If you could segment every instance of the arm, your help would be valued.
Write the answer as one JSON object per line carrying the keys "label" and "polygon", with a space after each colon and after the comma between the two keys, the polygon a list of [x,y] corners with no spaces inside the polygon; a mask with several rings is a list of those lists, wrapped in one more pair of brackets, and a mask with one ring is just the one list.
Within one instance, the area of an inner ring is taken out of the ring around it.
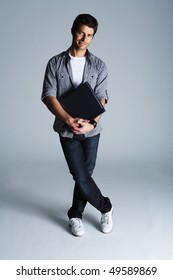
{"label": "arm", "polygon": [[[105,107],[106,103],[106,100],[103,98],[100,99],[101,104]],[[100,114],[99,116],[98,116],[94,119],[97,123],[98,122],[101,116]]]}
{"label": "arm", "polygon": [[80,134],[80,130],[82,126],[78,121],[78,119],[76,119],[71,116],[65,111],[56,97],[57,85],[56,73],[57,63],[55,56],[54,58],[53,58],[49,61],[47,65],[44,79],[42,95],[42,99],[43,103],[47,106],[51,113],[60,119],[69,126],[73,133]]}
{"label": "arm", "polygon": [[52,96],[48,96],[42,99],[44,103],[50,111],[53,114],[59,118],[67,124],[74,133],[79,134],[80,132],[80,125],[77,120],[69,115],[63,108],[59,102],[56,98],[57,97]]}

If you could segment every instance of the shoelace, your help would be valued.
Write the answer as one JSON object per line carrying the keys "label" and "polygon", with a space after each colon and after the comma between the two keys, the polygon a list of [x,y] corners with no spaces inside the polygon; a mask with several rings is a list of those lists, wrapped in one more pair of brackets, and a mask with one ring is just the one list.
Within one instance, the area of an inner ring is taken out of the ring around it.
{"label": "shoelace", "polygon": [[81,221],[78,219],[76,218],[71,221],[73,227],[79,228],[81,225]]}
{"label": "shoelace", "polygon": [[108,225],[109,221],[109,215],[106,213],[102,215],[101,219],[101,223],[107,223]]}

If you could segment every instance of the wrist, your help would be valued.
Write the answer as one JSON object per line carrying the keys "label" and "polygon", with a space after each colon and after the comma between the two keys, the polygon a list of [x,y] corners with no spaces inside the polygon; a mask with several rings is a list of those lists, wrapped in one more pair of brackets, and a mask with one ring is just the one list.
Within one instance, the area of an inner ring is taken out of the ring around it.
{"label": "wrist", "polygon": [[71,126],[74,121],[75,120],[71,117],[69,117],[69,118],[65,120],[65,123],[69,126]]}
{"label": "wrist", "polygon": [[93,119],[92,119],[88,122],[93,125],[94,129],[96,128],[97,124],[97,122]]}

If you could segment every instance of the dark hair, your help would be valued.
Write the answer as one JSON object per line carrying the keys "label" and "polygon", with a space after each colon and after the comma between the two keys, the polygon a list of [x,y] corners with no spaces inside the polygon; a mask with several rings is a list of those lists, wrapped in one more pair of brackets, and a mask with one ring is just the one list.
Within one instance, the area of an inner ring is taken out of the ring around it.
{"label": "dark hair", "polygon": [[72,35],[74,35],[74,33],[78,30],[81,25],[85,25],[89,27],[94,29],[94,36],[97,31],[98,26],[98,22],[97,19],[89,14],[82,14],[78,15],[74,21],[71,29]]}

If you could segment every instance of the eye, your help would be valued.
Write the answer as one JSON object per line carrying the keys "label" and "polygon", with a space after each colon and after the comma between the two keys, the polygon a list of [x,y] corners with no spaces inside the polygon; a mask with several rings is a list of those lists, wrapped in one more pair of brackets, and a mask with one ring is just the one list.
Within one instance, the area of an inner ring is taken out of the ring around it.
{"label": "eye", "polygon": [[80,35],[83,35],[83,32],[81,31],[76,32]]}

